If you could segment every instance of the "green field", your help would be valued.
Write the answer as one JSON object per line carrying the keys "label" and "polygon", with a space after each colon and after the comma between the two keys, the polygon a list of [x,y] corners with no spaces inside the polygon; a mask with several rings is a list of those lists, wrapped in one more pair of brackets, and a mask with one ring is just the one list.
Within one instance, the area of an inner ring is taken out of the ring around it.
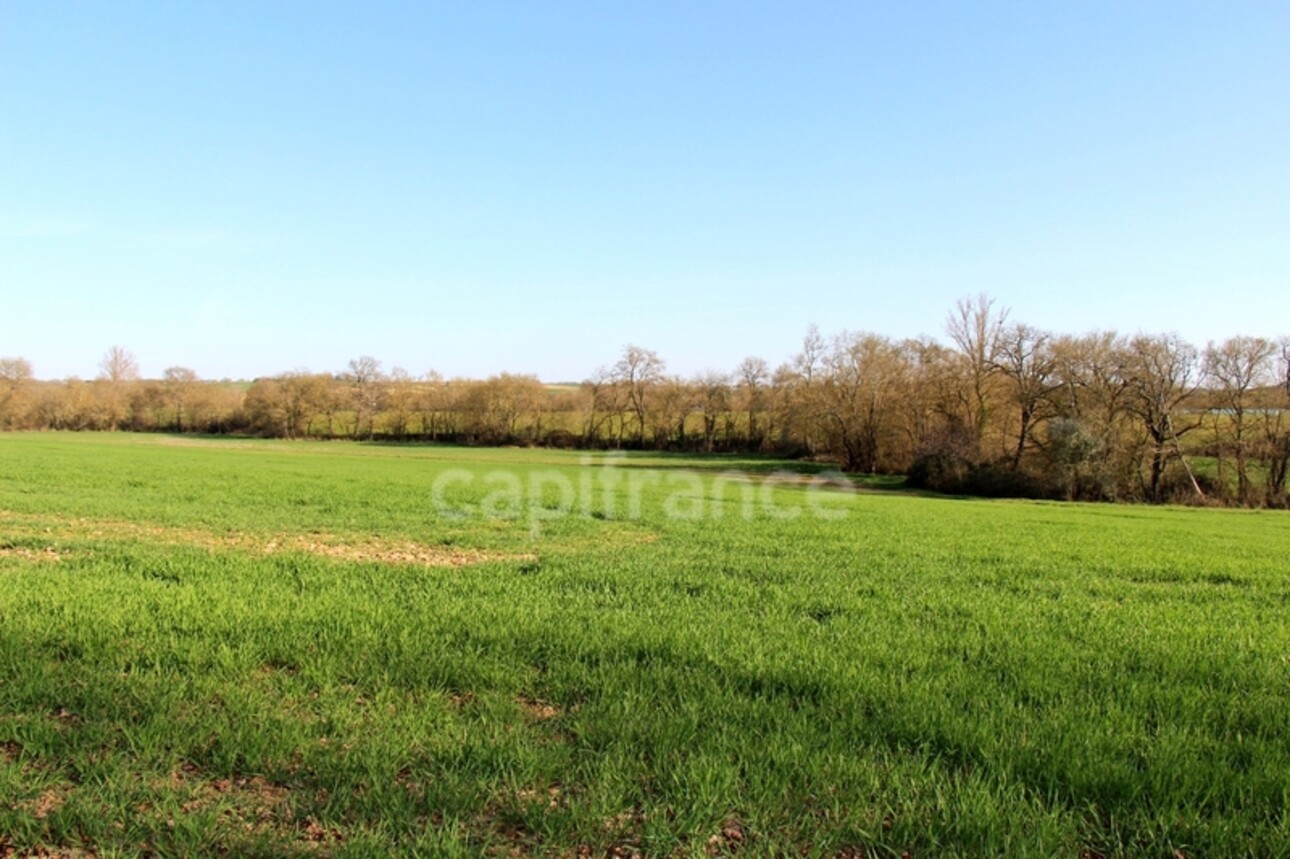
{"label": "green field", "polygon": [[94,855],[751,856],[1269,857],[1290,855],[1290,516],[1284,513],[987,501],[913,496],[882,485],[851,492],[811,485],[807,466],[758,460],[634,455],[620,458],[548,451],[191,439],[161,435],[0,435],[0,855],[82,850]]}

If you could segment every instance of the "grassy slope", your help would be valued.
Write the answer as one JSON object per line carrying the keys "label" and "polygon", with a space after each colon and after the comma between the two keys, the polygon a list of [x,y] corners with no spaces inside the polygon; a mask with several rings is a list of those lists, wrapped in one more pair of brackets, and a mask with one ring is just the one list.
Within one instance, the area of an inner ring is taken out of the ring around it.
{"label": "grassy slope", "polygon": [[[537,538],[525,522],[437,516],[428,500],[433,477],[445,469],[532,471],[554,467],[579,480],[578,453],[185,440],[157,436],[0,436],[0,631],[0,846],[89,845],[104,853],[184,855],[222,846],[236,852],[447,855],[641,852],[647,855],[834,855],[851,848],[919,855],[1269,856],[1290,854],[1290,645],[1289,516],[1275,513],[969,501],[874,494],[838,497],[845,519],[669,521],[661,488],[648,491],[639,522],[577,516],[544,523]],[[223,537],[249,534],[262,541],[309,532],[488,551],[496,560],[452,569],[334,559],[303,551],[267,553]],[[724,468],[728,460],[631,457],[632,466]],[[478,481],[453,497],[481,499]]]}

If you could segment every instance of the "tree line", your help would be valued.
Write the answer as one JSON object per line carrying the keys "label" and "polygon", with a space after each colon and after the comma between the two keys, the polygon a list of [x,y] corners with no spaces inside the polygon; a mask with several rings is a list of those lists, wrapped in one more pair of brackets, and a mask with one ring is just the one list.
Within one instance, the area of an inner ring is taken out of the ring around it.
{"label": "tree line", "polygon": [[107,351],[95,380],[38,381],[24,358],[0,358],[0,429],[119,430],[243,434],[285,438],[354,439],[771,454],[831,460],[848,472],[906,474],[915,486],[961,493],[1094,500],[1186,501],[1286,508],[1290,442],[1290,340],[1238,336],[1199,348],[1174,334],[1057,334],[1015,321],[987,295],[959,301],[947,317],[944,342],[928,337],[897,340],[874,333],[843,331],[827,339],[812,325],[794,357],[774,368],[761,358],[747,357],[731,372],[712,371],[685,378],[670,373],[662,356],[635,345],[577,385],[545,385],[534,376],[504,373],[485,379],[446,379],[434,372],[416,376],[365,355],[335,374],[296,370],[248,382],[206,381],[185,367],[169,367],[160,379],[141,379],[135,356],[119,346]]}

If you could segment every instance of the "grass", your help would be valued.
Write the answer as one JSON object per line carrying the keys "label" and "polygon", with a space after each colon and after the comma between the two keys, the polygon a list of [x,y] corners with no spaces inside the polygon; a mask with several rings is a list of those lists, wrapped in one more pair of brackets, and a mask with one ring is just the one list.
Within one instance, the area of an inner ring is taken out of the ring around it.
{"label": "grass", "polygon": [[[637,455],[608,460],[622,479],[564,516],[558,475],[577,488],[607,460],[570,452],[194,439],[154,435],[0,435],[0,853],[82,849],[98,855],[571,856],[1282,856],[1290,854],[1290,579],[1290,518],[1283,513],[941,499],[890,492],[825,492],[827,516],[776,516],[806,503],[809,474],[762,489],[761,480],[784,462]],[[507,479],[524,488],[520,505],[505,504]],[[713,480],[732,466],[748,472],[747,482]],[[757,491],[750,519],[742,517],[745,486]]]}

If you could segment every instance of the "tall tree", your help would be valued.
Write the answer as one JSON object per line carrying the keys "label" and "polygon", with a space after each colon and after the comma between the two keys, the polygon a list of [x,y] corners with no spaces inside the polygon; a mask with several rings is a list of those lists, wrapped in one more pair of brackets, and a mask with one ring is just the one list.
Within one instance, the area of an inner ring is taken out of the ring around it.
{"label": "tall tree", "polygon": [[817,325],[812,323],[804,336],[801,351],[793,358],[792,366],[801,377],[803,382],[809,386],[814,380],[817,374],[822,368],[829,347],[819,330]]}
{"label": "tall tree", "polygon": [[[1150,456],[1147,495],[1153,501],[1163,501],[1163,478],[1166,466],[1173,455],[1181,456],[1181,438],[1200,425],[1199,419],[1183,417],[1182,407],[1197,390],[1198,351],[1176,334],[1151,336],[1139,335],[1131,339],[1121,353],[1121,372],[1126,382],[1127,408],[1138,417],[1149,441]],[[1193,477],[1193,486],[1199,495],[1200,489]]]}
{"label": "tall tree", "polygon": [[1072,497],[1099,499],[1131,496],[1141,491],[1141,483],[1134,445],[1123,444],[1124,438],[1133,435],[1130,425],[1138,419],[1127,410],[1128,383],[1123,373],[1121,356],[1127,348],[1127,341],[1114,332],[1097,332],[1086,335],[1058,337],[1053,343],[1056,383],[1061,386],[1052,392],[1051,400],[1059,426],[1049,425],[1048,452],[1058,470],[1058,481]]}
{"label": "tall tree", "polygon": [[1290,337],[1278,342],[1279,352],[1276,358],[1273,373],[1275,383],[1265,391],[1264,406],[1260,409],[1262,437],[1262,453],[1267,473],[1265,489],[1265,503],[1269,506],[1285,506],[1287,502],[1287,483],[1290,478]]}
{"label": "tall tree", "polygon": [[684,447],[687,441],[686,426],[687,418],[692,410],[698,407],[698,395],[694,386],[675,376],[662,376],[649,387],[649,406],[647,414],[652,445],[658,449],[664,449],[674,445]]}
{"label": "tall tree", "polygon": [[194,370],[185,367],[175,366],[166,369],[163,374],[163,387],[172,411],[172,427],[177,432],[184,432],[184,420],[187,404],[198,381],[198,375]]}
{"label": "tall tree", "polygon": [[1227,442],[1219,448],[1220,457],[1225,447],[1232,453],[1238,483],[1238,498],[1241,504],[1248,505],[1254,499],[1248,467],[1251,443],[1247,414],[1258,389],[1267,387],[1275,382],[1273,360],[1277,353],[1276,345],[1266,338],[1237,336],[1218,344],[1210,343],[1204,353],[1204,369],[1222,406],[1218,426],[1226,428]]}
{"label": "tall tree", "polygon": [[757,417],[766,411],[766,388],[771,378],[770,369],[765,360],[751,355],[743,360],[736,371],[738,392],[746,418],[746,436],[749,446],[755,449],[760,449],[764,443],[764,436]]}
{"label": "tall tree", "polygon": [[388,431],[396,437],[402,439],[407,438],[411,419],[416,410],[419,387],[415,379],[403,368],[395,367],[390,373],[386,383],[386,402],[388,421]]}
{"label": "tall tree", "polygon": [[357,438],[363,431],[364,421],[366,421],[366,430],[369,440],[375,436],[375,417],[381,406],[383,393],[381,366],[381,362],[371,356],[362,356],[349,361],[348,372],[344,377],[350,384],[351,406],[354,411],[353,435]]}
{"label": "tall tree", "polygon": [[812,405],[818,393],[816,389],[824,372],[824,366],[828,353],[828,345],[820,333],[817,325],[811,324],[803,338],[801,350],[786,366],[777,371],[777,386],[781,394],[785,420],[781,422],[786,431],[800,433],[801,441],[807,452],[813,452],[817,445],[817,423],[813,418]]}
{"label": "tall tree", "polygon": [[137,359],[130,351],[120,346],[111,346],[100,361],[100,379],[106,389],[103,403],[106,415],[106,421],[110,429],[116,429],[120,427],[124,418],[129,389],[139,378],[139,367]]}
{"label": "tall tree", "polygon": [[946,320],[946,331],[965,360],[968,393],[965,422],[973,431],[975,443],[979,446],[984,440],[991,413],[992,398],[991,383],[1000,370],[998,361],[1001,339],[1009,310],[995,308],[996,301],[983,293],[974,298],[961,298]]}
{"label": "tall tree", "polygon": [[900,348],[889,340],[876,334],[844,332],[835,339],[825,364],[825,372],[810,401],[823,438],[839,453],[845,470],[875,473],[882,459],[883,442],[891,433],[895,413],[894,398],[907,381],[906,365]]}
{"label": "tall tree", "polygon": [[605,443],[612,443],[614,447],[621,447],[624,417],[628,407],[623,385],[617,378],[614,370],[601,366],[580,386],[587,405],[586,418],[582,429],[584,444],[591,446],[598,444],[604,435]]}
{"label": "tall tree", "polygon": [[1052,349],[1052,338],[1050,334],[1023,323],[1005,326],[999,335],[996,351],[995,365],[1008,386],[1010,396],[1018,417],[1017,442],[1012,454],[1012,469],[1019,470],[1032,432],[1036,424],[1051,412],[1050,396],[1061,386],[1055,377],[1056,357]]}
{"label": "tall tree", "polygon": [[26,359],[19,357],[0,358],[0,428],[10,429],[20,422],[24,394],[33,376],[32,366]]}
{"label": "tall tree", "polygon": [[666,363],[653,351],[629,344],[624,348],[623,353],[613,370],[613,377],[624,386],[628,405],[636,419],[637,443],[643,447],[647,422],[648,399],[651,389],[662,379]]}
{"label": "tall tree", "polygon": [[715,449],[718,422],[722,418],[728,416],[731,408],[731,380],[726,374],[715,371],[708,371],[698,375],[690,384],[690,388],[693,393],[692,403],[701,416],[703,431],[703,447],[705,452],[711,452]]}

